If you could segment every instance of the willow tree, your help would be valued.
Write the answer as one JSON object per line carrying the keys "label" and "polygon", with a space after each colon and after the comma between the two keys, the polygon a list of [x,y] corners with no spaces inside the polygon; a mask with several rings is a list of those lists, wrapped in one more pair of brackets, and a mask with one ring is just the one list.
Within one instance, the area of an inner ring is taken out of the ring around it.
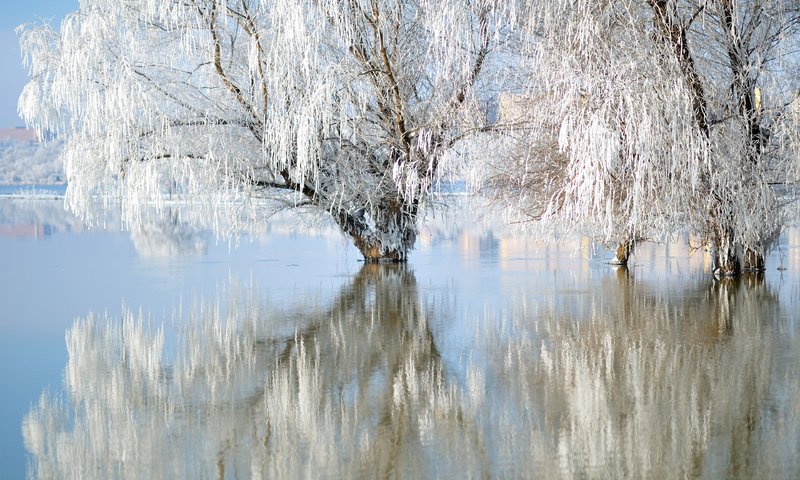
{"label": "willow tree", "polygon": [[680,64],[667,60],[664,46],[652,33],[645,8],[632,9],[630,3],[585,1],[534,2],[529,15],[542,19],[536,26],[540,41],[531,44],[533,64],[530,87],[501,103],[501,123],[519,126],[510,136],[509,155],[489,164],[489,185],[496,195],[508,200],[521,211],[523,220],[533,220],[558,234],[578,231],[604,243],[618,244],[615,262],[626,263],[635,240],[663,237],[690,220],[689,210],[702,177],[703,160],[708,157],[708,145],[695,127],[691,92],[681,77]]}
{"label": "willow tree", "polygon": [[510,110],[526,128],[514,140],[514,153],[494,166],[490,183],[503,195],[511,194],[525,217],[544,220],[545,224],[588,233],[604,241],[619,244],[617,260],[624,263],[634,241],[644,238],[659,238],[679,230],[702,234],[714,248],[720,274],[738,274],[744,252],[749,252],[749,268],[763,267],[763,257],[779,230],[788,177],[798,153],[796,111],[797,76],[792,53],[798,39],[797,3],[723,0],[696,2],[688,0],[627,0],[619,2],[571,1],[531,2],[540,41],[534,45],[531,85]]}
{"label": "willow tree", "polygon": [[278,207],[309,207],[327,212],[369,261],[404,261],[415,242],[418,216],[440,174],[443,156],[463,136],[481,127],[484,108],[476,93],[493,55],[502,50],[506,14],[512,2],[489,0],[261,0],[81,0],[79,11],[65,18],[59,33],[45,25],[21,29],[21,42],[32,76],[19,102],[24,120],[41,130],[54,131],[66,139],[67,204],[74,210],[91,218],[93,197],[119,199],[126,221],[137,221],[154,205],[159,212],[166,195],[180,194],[186,202],[209,207],[205,216],[250,221]]}

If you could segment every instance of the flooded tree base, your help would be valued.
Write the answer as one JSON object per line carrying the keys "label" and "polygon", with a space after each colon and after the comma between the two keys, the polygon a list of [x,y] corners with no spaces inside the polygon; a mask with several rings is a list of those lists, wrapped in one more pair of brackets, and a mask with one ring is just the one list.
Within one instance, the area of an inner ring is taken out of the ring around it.
{"label": "flooded tree base", "polygon": [[765,260],[762,254],[751,249],[746,249],[744,255],[740,257],[735,250],[731,248],[725,256],[718,252],[715,261],[716,268],[714,270],[714,275],[721,277],[738,277],[747,274],[757,273],[765,271]]}
{"label": "flooded tree base", "polygon": [[354,245],[361,253],[366,264],[388,264],[405,263],[408,259],[408,252],[413,249],[417,234],[416,218],[408,214],[401,208],[394,206],[383,211],[377,219],[376,224],[372,225],[365,219],[365,215],[353,215],[341,212],[335,218],[343,233],[350,237]]}
{"label": "flooded tree base", "polygon": [[369,245],[365,245],[366,242],[356,240],[355,243],[362,255],[365,264],[395,264],[406,263],[408,259],[407,253],[396,250],[385,251],[378,245],[373,244]]}
{"label": "flooded tree base", "polygon": [[627,266],[629,259],[633,252],[635,246],[635,242],[631,240],[620,242],[616,248],[614,257],[609,263],[615,266]]}
{"label": "flooded tree base", "polygon": [[395,265],[406,264],[408,260],[406,257],[394,256],[388,257],[364,257],[363,262],[367,265]]}
{"label": "flooded tree base", "polygon": [[743,265],[743,271],[748,272],[761,272],[765,271],[765,261],[763,255],[750,249],[748,249],[745,254]]}

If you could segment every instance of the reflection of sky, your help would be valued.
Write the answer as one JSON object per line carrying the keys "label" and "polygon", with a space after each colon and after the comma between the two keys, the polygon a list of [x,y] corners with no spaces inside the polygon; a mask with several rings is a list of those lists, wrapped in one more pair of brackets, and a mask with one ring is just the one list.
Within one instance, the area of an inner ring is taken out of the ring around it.
{"label": "reflection of sky", "polygon": [[[58,390],[66,356],[64,334],[76,318],[107,310],[114,318],[124,304],[135,310],[140,307],[163,320],[178,304],[213,295],[232,280],[242,285],[256,285],[267,298],[280,302],[308,294],[319,297],[331,296],[360,269],[359,254],[341,235],[328,233],[312,236],[285,233],[278,228],[252,239],[244,237],[235,247],[204,233],[189,233],[179,228],[145,229],[143,235],[154,232],[137,247],[136,239],[116,226],[109,233],[58,227],[44,242],[24,237],[0,237],[0,306],[0,380],[6,393],[0,397],[0,465],[11,465],[9,479],[23,476],[24,454],[20,433],[21,419],[47,386]],[[467,226],[462,230],[438,230],[436,236],[423,232],[409,263],[421,295],[436,298],[445,313],[431,329],[447,368],[465,382],[465,366],[471,361],[482,310],[499,311],[496,328],[501,328],[510,304],[536,306],[545,305],[580,316],[585,314],[586,299],[598,294],[598,286],[615,281],[617,275],[606,263],[609,253],[580,240],[545,244],[497,230]],[[708,279],[703,272],[706,255],[702,250],[692,253],[678,242],[669,246],[642,245],[637,251],[631,275],[665,290],[684,291],[687,280]],[[800,271],[800,237],[791,232],[768,263],[767,280],[782,295],[797,292],[796,271]],[[0,199],[0,209],[6,225],[15,225],[15,221],[70,226],[76,221],[56,208],[48,209],[41,203],[32,211]],[[786,272],[778,272],[779,255],[785,256]],[[152,251],[179,255],[146,255]],[[187,244],[191,254],[183,254]]]}
{"label": "reflection of sky", "polygon": [[12,225],[6,225],[0,224],[0,237],[31,237],[35,239],[51,235],[53,231],[53,226],[46,224]]}

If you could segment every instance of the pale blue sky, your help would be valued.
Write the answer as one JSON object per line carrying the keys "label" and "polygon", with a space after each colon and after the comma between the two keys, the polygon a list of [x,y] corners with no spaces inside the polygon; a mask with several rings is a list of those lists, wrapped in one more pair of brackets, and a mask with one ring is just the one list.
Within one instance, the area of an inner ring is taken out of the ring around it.
{"label": "pale blue sky", "polygon": [[20,93],[27,80],[27,71],[22,67],[17,37],[15,31],[16,26],[25,23],[36,22],[40,19],[49,20],[55,26],[59,25],[65,14],[78,10],[78,0],[0,0],[0,129],[24,124],[17,114],[17,101]]}

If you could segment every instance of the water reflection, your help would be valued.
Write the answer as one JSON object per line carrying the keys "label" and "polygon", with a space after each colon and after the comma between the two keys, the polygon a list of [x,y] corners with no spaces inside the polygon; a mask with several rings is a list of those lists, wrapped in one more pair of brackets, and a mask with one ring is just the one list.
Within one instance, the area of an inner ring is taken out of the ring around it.
{"label": "water reflection", "polygon": [[584,295],[519,298],[503,310],[482,310],[468,364],[446,359],[437,346],[437,326],[450,322],[448,302],[418,290],[414,274],[404,267],[365,266],[329,305],[315,301],[280,307],[263,301],[254,287],[192,308],[173,342],[169,332],[129,313],[120,322],[91,316],[76,322],[67,335],[68,357],[65,399],[44,398],[25,418],[23,429],[35,476],[63,478],[356,477],[668,477],[699,476],[790,477],[798,471],[800,397],[797,326],[788,320],[777,298],[760,278],[724,283],[688,282],[672,288],[640,282],[622,269]]}
{"label": "water reflection", "polygon": [[207,250],[207,234],[203,232],[198,232],[196,228],[181,221],[178,209],[167,209],[161,217],[157,217],[132,225],[130,234],[133,245],[139,255],[144,258],[163,258],[179,256],[203,256]]}
{"label": "water reflection", "polygon": [[0,236],[42,238],[56,232],[79,232],[85,230],[84,224],[76,217],[65,214],[62,201],[44,200],[0,199]]}
{"label": "water reflection", "polygon": [[69,361],[65,374],[68,399],[63,402],[44,397],[24,423],[25,444],[33,456],[36,475],[44,477],[110,478],[114,477],[189,478],[248,476],[254,474],[285,477],[364,474],[369,475],[398,474],[424,476],[444,468],[435,452],[441,446],[469,442],[455,392],[445,381],[442,362],[427,323],[429,313],[421,306],[413,274],[400,267],[365,266],[327,310],[307,304],[302,311],[271,311],[248,293],[223,314],[218,304],[195,307],[173,360],[164,359],[165,335],[129,315],[118,323],[92,317],[78,321],[67,335]]}
{"label": "water reflection", "polygon": [[618,270],[618,276],[601,283],[591,295],[573,298],[569,309],[562,305],[545,305],[536,314],[542,321],[527,323],[520,319],[531,316],[519,307],[497,330],[511,334],[493,335],[491,329],[481,336],[480,349],[486,349],[491,379],[497,385],[486,400],[495,407],[488,410],[490,431],[513,430],[512,440],[502,445],[501,451],[507,451],[509,460],[529,459],[528,468],[543,468],[548,476],[655,478],[707,477],[782,478],[793,477],[798,468],[800,430],[797,423],[798,367],[796,353],[787,359],[785,352],[797,352],[796,325],[787,324],[778,301],[761,279],[755,277],[718,283],[694,282],[669,289],[636,281],[626,270]]}

